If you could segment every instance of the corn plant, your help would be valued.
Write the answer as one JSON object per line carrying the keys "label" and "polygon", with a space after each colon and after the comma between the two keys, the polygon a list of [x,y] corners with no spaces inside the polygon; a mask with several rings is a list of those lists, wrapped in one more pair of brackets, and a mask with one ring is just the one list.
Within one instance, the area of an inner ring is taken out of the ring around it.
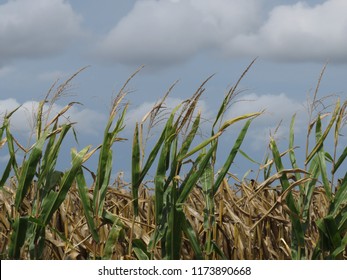
{"label": "corn plant", "polygon": [[[90,156],[94,152],[88,153],[89,147],[84,148],[79,152],[74,152],[72,156],[71,168],[63,172],[57,170],[56,165],[59,152],[65,136],[72,127],[72,123],[59,124],[60,117],[70,109],[74,103],[70,103],[65,107],[55,116],[49,120],[47,115],[45,124],[44,125],[43,107],[48,101],[49,93],[46,97],[39,105],[36,121],[36,141],[29,149],[24,149],[15,138],[12,134],[9,127],[9,118],[16,110],[5,116],[3,128],[6,132],[7,142],[10,156],[10,160],[6,168],[2,178],[2,184],[6,181],[12,169],[17,180],[14,204],[14,211],[12,223],[12,233],[10,238],[8,258],[17,258],[21,257],[22,246],[26,246],[31,258],[38,259],[43,257],[45,238],[45,228],[49,226],[49,222],[64,200],[75,179],[76,174],[80,167]],[[16,158],[15,144],[24,151],[25,155],[22,163],[19,168]],[[24,203],[24,199],[30,194],[33,202],[29,209]],[[68,84],[68,82],[59,87],[53,98],[57,98]]]}
{"label": "corn plant", "polygon": [[[314,120],[311,114],[307,135],[305,169],[299,170],[294,150],[294,131],[295,115],[293,116],[290,128],[289,145],[288,153],[291,164],[292,171],[295,177],[294,182],[290,182],[289,178],[285,172],[279,177],[288,213],[291,219],[292,229],[291,254],[293,259],[318,258],[341,258],[347,244],[346,223],[346,183],[347,172],[339,183],[339,190],[334,195],[334,175],[344,161],[346,157],[347,150],[345,148],[340,157],[336,155],[343,119],[346,115],[346,101],[341,107],[340,100],[337,100],[334,108],[330,114],[331,116],[325,129],[322,128],[322,119],[329,115],[324,113],[323,117],[320,113]],[[326,217],[317,220],[316,224],[319,229],[320,236],[314,251],[309,257],[305,251],[305,238],[307,235],[307,230],[312,222],[310,217],[313,198],[319,179],[321,179],[323,189],[330,206]],[[273,162],[277,170],[278,174],[284,171],[284,167],[282,162],[282,158],[286,153],[280,154],[277,147],[275,140],[271,138],[270,146],[273,156]],[[327,140],[335,124],[335,130],[333,134],[334,145],[333,150],[333,156],[324,150],[324,144]],[[310,135],[315,126],[315,145],[309,152],[309,143]],[[313,97],[312,107],[317,101],[317,93],[321,79],[325,69],[325,66],[321,73],[317,87]],[[296,187],[299,187],[300,197],[295,201],[291,190]],[[333,166],[329,175],[327,162]],[[310,113],[314,112],[311,108]]]}
{"label": "corn plant", "polygon": [[[141,167],[140,159],[144,157],[140,154],[139,124],[135,129],[133,146],[132,181],[135,215],[138,214],[137,195],[138,189],[154,160],[157,155],[159,156],[158,164],[154,182],[155,186],[155,212],[156,226],[148,250],[152,253],[160,241],[162,259],[180,259],[183,234],[188,238],[197,258],[209,258],[213,252],[221,253],[221,251],[211,237],[214,225],[214,215],[213,198],[230,167],[243,141],[252,119],[261,114],[260,112],[245,115],[223,122],[215,133],[212,129],[211,137],[190,148],[196,136],[200,123],[201,118],[199,113],[193,118],[197,103],[204,90],[204,86],[212,76],[210,76],[201,85],[193,96],[185,102],[174,108],[165,125],[162,134],[143,167]],[[205,248],[199,246],[198,238],[190,223],[186,218],[184,212],[184,206],[191,192],[201,182],[206,204],[204,228],[207,240]],[[231,150],[227,159],[215,182],[214,180],[214,161],[219,137],[233,124],[244,119],[248,119]],[[236,89],[237,84],[228,93],[224,99],[222,105],[214,122],[213,129],[220,122]],[[183,161],[192,161],[192,165],[185,177],[181,175]],[[180,133],[184,126],[188,128],[187,136],[181,141],[179,139]],[[176,119],[174,115],[183,107]],[[142,255],[147,256],[145,251]]]}
{"label": "corn plant", "polygon": [[[114,99],[100,145],[92,149],[89,145],[78,151],[71,147],[71,165],[62,171],[57,167],[62,148],[66,143],[66,136],[72,132],[77,141],[73,123],[63,121],[65,115],[77,102],[71,102],[53,116],[53,105],[61,97],[71,81],[83,68],[58,87],[55,83],[37,109],[33,144],[28,147],[23,146],[11,131],[11,118],[19,108],[5,114],[0,131],[0,149],[7,149],[9,157],[0,180],[0,259],[253,259],[347,259],[347,212],[347,174],[344,168],[347,155],[347,148],[337,149],[341,143],[341,131],[346,122],[347,101],[336,100],[331,112],[319,111],[316,115],[317,107],[324,102],[316,97],[325,66],[321,74],[309,110],[309,122],[307,128],[305,161],[300,165],[296,152],[294,129],[296,118],[294,114],[290,124],[288,149],[282,152],[272,136],[269,143],[269,153],[262,164],[253,159],[243,147],[244,141],[254,119],[261,116],[262,111],[247,114],[226,120],[225,115],[238,91],[238,85],[254,63],[253,60],[236,82],[225,95],[210,128],[208,137],[201,133],[203,117],[197,106],[206,85],[213,75],[207,78],[190,98],[178,105],[165,116],[164,104],[177,82],[172,85],[162,99],[135,125],[132,143],[131,184],[119,179],[111,186],[111,175],[118,160],[113,151],[113,144],[124,139],[120,135],[124,127],[128,104],[124,102],[127,93],[126,86],[142,67],[131,75]],[[242,178],[236,177],[231,170],[238,154],[259,167],[257,178],[249,180],[247,171]],[[220,140],[227,136],[226,131],[235,133],[235,141],[228,147],[221,147]],[[98,163],[94,171],[86,167],[86,161],[98,153]],[[149,139],[149,132],[153,127],[160,128],[152,143]],[[221,148],[225,157],[224,163],[216,164]],[[86,173],[91,174],[93,184],[87,185]],[[241,124],[239,131],[235,131],[235,124]],[[148,124],[147,135],[144,125]],[[263,172],[263,181],[259,176]]]}

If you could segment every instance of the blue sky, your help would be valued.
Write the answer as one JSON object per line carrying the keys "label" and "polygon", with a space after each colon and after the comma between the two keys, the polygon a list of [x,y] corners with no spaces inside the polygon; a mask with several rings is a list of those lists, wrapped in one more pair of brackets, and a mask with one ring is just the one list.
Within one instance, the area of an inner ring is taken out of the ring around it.
{"label": "blue sky", "polygon": [[[133,126],[166,91],[174,81],[180,80],[167,103],[171,106],[191,96],[203,80],[212,74],[217,73],[208,84],[200,105],[205,116],[214,116],[225,93],[236,81],[247,65],[257,56],[257,61],[240,85],[244,102],[237,102],[230,109],[229,117],[266,108],[266,113],[255,122],[249,135],[246,150],[258,160],[262,160],[270,132],[274,132],[280,120],[284,120],[277,134],[278,139],[286,145],[288,124],[293,113],[298,113],[297,127],[298,143],[304,139],[305,122],[307,117],[305,110],[308,94],[313,92],[322,67],[328,61],[328,66],[321,85],[319,96],[338,94],[345,100],[347,89],[346,81],[347,67],[347,0],[298,1],[256,0],[105,0],[101,1],[25,0],[0,0],[0,115],[23,103],[22,109],[13,116],[12,130],[20,135],[28,135],[32,129],[30,122],[31,111],[44,96],[51,85],[58,78],[62,81],[84,66],[91,65],[73,81],[66,98],[58,101],[57,110],[70,101],[80,101],[84,106],[77,106],[69,113],[72,121],[78,121],[76,127],[81,146],[89,144],[98,145],[101,141],[101,135],[113,96],[131,73],[141,65],[146,66],[127,87],[132,91],[128,98],[130,104],[126,129],[122,135],[131,139]],[[130,143],[120,143],[116,158],[123,158],[124,166],[115,165],[115,172],[122,170],[128,174],[130,170]],[[248,167],[239,163],[234,172],[242,175]],[[5,162],[7,156],[2,154],[0,162]],[[71,146],[77,145],[69,139]]]}

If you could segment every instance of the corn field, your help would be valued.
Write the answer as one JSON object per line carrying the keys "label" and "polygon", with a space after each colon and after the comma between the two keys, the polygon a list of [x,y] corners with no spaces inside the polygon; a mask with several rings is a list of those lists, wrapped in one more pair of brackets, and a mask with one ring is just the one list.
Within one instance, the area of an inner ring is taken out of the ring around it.
{"label": "corn field", "polygon": [[[225,120],[226,113],[233,99],[238,93],[238,85],[254,63],[254,60],[225,95],[210,128],[209,135],[201,140],[198,136],[202,120],[197,104],[204,91],[204,86],[212,77],[207,78],[191,97],[174,108],[166,118],[160,118],[166,99],[174,88],[174,84],[159,102],[135,126],[132,139],[131,182],[126,182],[120,178],[112,183],[113,163],[120,159],[114,157],[112,147],[122,140],[121,135],[124,128],[128,104],[124,102],[128,85],[141,68],[131,75],[114,99],[101,143],[96,147],[87,146],[79,151],[71,147],[71,165],[61,172],[57,169],[58,156],[68,133],[74,133],[74,124],[66,121],[65,115],[75,104],[70,103],[54,116],[50,116],[49,109],[81,70],[57,87],[52,87],[40,104],[35,115],[35,140],[33,145],[26,147],[11,133],[11,118],[18,108],[4,116],[0,132],[0,149],[7,149],[9,158],[0,179],[0,259],[126,259],[130,260],[195,259],[213,260],[226,259],[242,260],[283,259],[347,259],[347,170],[346,166],[347,146],[339,150],[342,129],[347,121],[346,107],[347,101],[336,100],[329,113],[317,112],[316,105],[323,102],[316,97],[325,68],[320,75],[309,110],[309,118],[304,162],[300,163],[296,154],[294,129],[296,116],[292,117],[288,135],[289,139],[286,151],[280,151],[277,142],[272,136],[269,141],[269,154],[260,165],[257,179],[238,178],[231,171],[236,156],[240,154],[249,160],[254,160],[241,148],[254,119],[262,117],[263,111],[254,112]],[[240,128],[235,135],[235,141],[228,147],[220,147],[220,138],[237,124]],[[160,122],[164,124],[160,133],[154,135],[153,147],[147,148],[147,132]],[[92,156],[99,158],[96,170],[90,170],[84,165]],[[220,168],[216,165],[219,148],[227,155]],[[85,176],[92,176],[93,182],[89,185]],[[147,179],[152,171],[154,180]],[[329,140],[333,145],[326,146]],[[342,178],[336,177],[342,173]]]}

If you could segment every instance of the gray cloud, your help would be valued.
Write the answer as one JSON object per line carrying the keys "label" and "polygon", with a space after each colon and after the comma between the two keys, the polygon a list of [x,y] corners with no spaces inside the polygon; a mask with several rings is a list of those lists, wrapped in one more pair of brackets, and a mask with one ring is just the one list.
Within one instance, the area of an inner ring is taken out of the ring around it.
{"label": "gray cloud", "polygon": [[293,5],[284,5],[275,7],[269,14],[268,20],[261,26],[259,30],[251,34],[243,34],[231,39],[227,45],[229,56],[235,52],[239,54],[253,54],[269,58],[274,60],[291,61],[314,61],[323,62],[330,59],[332,62],[343,63],[347,63],[347,19],[346,15],[347,7],[347,1],[341,0],[328,0],[321,4],[311,6],[304,2],[299,2]]}
{"label": "gray cloud", "polygon": [[250,57],[260,56],[279,61],[315,61],[320,62],[328,60],[343,63],[347,62],[347,18],[345,14],[347,7],[347,0],[328,0],[319,4],[309,5],[307,0],[291,4],[274,6],[270,11],[265,11],[265,1],[217,0],[213,1],[197,0],[144,0],[136,2],[133,9],[107,34],[97,47],[98,56],[108,62],[128,64],[169,64],[187,60],[199,52],[208,50],[228,58],[241,56]]}
{"label": "gray cloud", "polygon": [[255,28],[259,22],[258,10],[260,1],[224,0],[209,1],[205,0],[187,0],[183,1],[177,0],[167,0],[161,1],[149,0],[137,1],[132,11],[121,20],[107,35],[98,47],[97,54],[106,60],[128,64],[169,64],[185,60],[200,51],[218,48],[228,37],[249,32]]}
{"label": "gray cloud", "polygon": [[81,17],[74,12],[68,2],[61,0],[12,0],[0,5],[0,65],[14,59],[23,57],[28,58],[40,57],[61,52],[66,46],[83,33],[80,26]]}

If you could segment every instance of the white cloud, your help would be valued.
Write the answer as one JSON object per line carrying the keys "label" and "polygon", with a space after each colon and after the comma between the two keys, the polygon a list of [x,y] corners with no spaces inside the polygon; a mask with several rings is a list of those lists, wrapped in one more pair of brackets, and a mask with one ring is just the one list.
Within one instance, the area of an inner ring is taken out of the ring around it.
{"label": "white cloud", "polygon": [[[296,113],[295,130],[295,135],[299,134],[302,130],[305,123],[306,125],[306,113],[304,107],[304,103],[289,97],[283,93],[277,95],[271,94],[259,95],[255,93],[243,95],[231,106],[227,115],[227,119],[229,119],[246,114],[265,110],[264,113],[254,120],[251,128],[247,134],[252,138],[252,148],[256,149],[263,148],[265,143],[268,143],[270,134],[276,138],[286,138],[289,134],[289,127],[292,116]],[[277,128],[276,135],[273,134]]]}
{"label": "white cloud", "polygon": [[255,93],[247,94],[241,96],[230,108],[229,117],[234,117],[253,112],[260,111],[265,109],[266,111],[264,115],[260,119],[263,124],[267,124],[280,121],[282,119],[286,120],[291,118],[293,114],[299,111],[303,111],[303,103],[293,99],[289,98],[285,93],[276,94],[271,94],[259,95]]}
{"label": "white cloud", "polygon": [[[33,131],[34,117],[34,113],[38,106],[38,102],[32,101],[28,101],[23,103],[21,107],[12,115],[10,120],[11,126],[11,130],[22,133],[28,133]],[[0,100],[0,109],[1,123],[4,116],[17,108],[21,105],[18,101],[13,98],[8,98],[10,99]]]}
{"label": "white cloud", "polygon": [[77,122],[75,126],[78,132],[82,134],[88,134],[96,136],[103,132],[103,130],[107,122],[107,118],[106,115],[102,114],[101,113],[87,108],[80,110],[79,110],[75,107],[66,115],[70,115],[70,120],[73,122]]}
{"label": "white cloud", "polygon": [[347,1],[343,0],[330,0],[323,3],[312,6],[307,5],[307,1],[299,2],[293,5],[284,5],[275,7],[270,13],[268,19],[260,28],[260,29],[252,34],[243,34],[230,39],[228,46],[231,55],[234,52],[241,54],[253,54],[277,60],[292,61],[325,61],[329,59],[334,62],[347,63],[347,19],[346,15],[347,7]]}
{"label": "white cloud", "polygon": [[158,64],[173,63],[184,60],[202,50],[215,49],[228,37],[253,30],[257,25],[259,21],[258,11],[259,1],[251,0],[247,1],[239,0],[216,0],[212,1],[204,0],[166,0],[160,1],[150,0],[136,1],[133,10],[121,20],[109,33],[99,46],[97,53],[106,60],[132,64]]}
{"label": "white cloud", "polygon": [[323,62],[329,59],[333,62],[347,63],[347,19],[345,15],[347,10],[347,0],[327,0],[321,4],[309,5],[307,1],[299,1],[295,4],[278,5],[266,12],[265,1],[255,0],[217,0],[213,1],[203,0],[143,0],[136,2],[132,10],[124,17],[118,23],[99,44],[97,50],[97,56],[109,62],[140,65],[145,64],[155,65],[176,63],[190,58],[199,52],[210,51],[230,57],[244,56],[249,57],[259,56],[281,61],[314,61]]}
{"label": "white cloud", "polygon": [[4,59],[9,60],[20,57],[39,57],[56,53],[61,51],[73,40],[77,37],[81,36],[82,32],[80,26],[81,17],[73,11],[69,3],[63,0],[10,0],[0,6],[0,56]]}
{"label": "white cloud", "polygon": [[[1,122],[6,113],[9,113],[19,106],[22,106],[10,117],[11,130],[18,133],[27,134],[33,132],[37,110],[39,102],[35,101],[28,101],[21,104],[13,98],[2,100],[0,100],[0,110]],[[106,116],[98,112],[86,108],[80,109],[77,107],[73,107],[63,115],[71,122],[76,122],[75,127],[78,133],[90,135],[98,135],[106,123]],[[64,108],[59,105],[53,105],[50,117],[52,118]],[[45,112],[49,108],[45,105]],[[63,118],[60,119],[64,122]]]}

